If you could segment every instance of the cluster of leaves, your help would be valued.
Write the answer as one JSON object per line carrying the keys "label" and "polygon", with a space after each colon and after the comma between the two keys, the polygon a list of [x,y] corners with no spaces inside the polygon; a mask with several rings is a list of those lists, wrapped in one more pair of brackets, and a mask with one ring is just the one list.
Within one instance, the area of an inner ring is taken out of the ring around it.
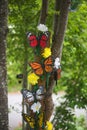
{"label": "cluster of leaves", "polygon": [[76,125],[77,130],[86,130],[87,128],[86,122],[85,121],[84,116],[81,116],[77,118],[76,121],[77,122]]}
{"label": "cluster of leaves", "polygon": [[65,101],[64,102],[63,101],[59,107],[56,107],[56,111],[55,109],[56,112],[54,116],[53,122],[55,129],[56,130],[61,130],[59,129],[68,130],[76,130],[75,122],[75,118],[73,113],[72,112],[72,108],[70,108],[68,107],[68,103],[69,102]]}

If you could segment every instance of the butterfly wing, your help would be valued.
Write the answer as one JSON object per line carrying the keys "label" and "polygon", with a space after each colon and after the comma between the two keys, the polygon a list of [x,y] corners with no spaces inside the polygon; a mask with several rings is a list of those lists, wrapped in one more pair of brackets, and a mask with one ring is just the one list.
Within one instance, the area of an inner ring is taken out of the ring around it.
{"label": "butterfly wing", "polygon": [[27,114],[23,113],[22,114],[24,121],[25,121],[29,124],[31,128],[34,128],[35,123],[34,119]]}
{"label": "butterfly wing", "polygon": [[36,47],[38,44],[37,37],[34,35],[30,33],[28,33],[28,37],[29,43],[31,47]]}
{"label": "butterfly wing", "polygon": [[24,99],[28,102],[29,102],[29,103],[34,101],[34,97],[32,93],[31,91],[30,93],[30,91],[26,89],[22,89],[21,92],[23,95]]}
{"label": "butterfly wing", "polygon": [[[44,118],[43,112],[39,114],[38,117],[39,118],[38,123],[41,128],[43,126],[43,122]],[[45,122],[44,121],[44,123],[45,123]]]}
{"label": "butterfly wing", "polygon": [[36,99],[38,100],[42,100],[44,97],[44,89],[41,85],[38,90],[36,92]]}
{"label": "butterfly wing", "polygon": [[34,70],[35,74],[39,75],[39,76],[43,74],[43,69],[41,65],[42,64],[40,64],[36,62],[33,62],[29,64],[33,70]]}
{"label": "butterfly wing", "polygon": [[42,34],[39,41],[40,42],[40,46],[43,48],[45,48],[46,47],[48,38],[46,34]]}
{"label": "butterfly wing", "polygon": [[61,68],[60,68],[54,71],[54,79],[56,82],[56,86],[57,84],[57,79],[58,81],[61,77]]}
{"label": "butterfly wing", "polygon": [[45,67],[45,71],[48,72],[52,72],[53,68],[52,67],[52,58],[50,57],[48,57],[44,62]]}
{"label": "butterfly wing", "polygon": [[61,77],[61,69],[60,67],[57,71],[57,79],[60,79]]}

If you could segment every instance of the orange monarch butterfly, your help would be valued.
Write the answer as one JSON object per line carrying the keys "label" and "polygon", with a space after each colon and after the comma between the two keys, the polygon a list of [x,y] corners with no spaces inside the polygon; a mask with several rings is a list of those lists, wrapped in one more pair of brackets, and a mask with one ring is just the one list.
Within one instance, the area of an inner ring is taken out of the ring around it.
{"label": "orange monarch butterfly", "polygon": [[34,129],[35,121],[35,120],[27,114],[23,113],[22,114],[24,121],[26,121],[32,129],[33,127]]}
{"label": "orange monarch butterfly", "polygon": [[35,73],[36,74],[40,76],[43,75],[44,69],[43,71],[43,67],[47,73],[48,73],[52,72],[53,68],[52,67],[52,59],[53,58],[49,57],[44,61],[44,65],[42,65],[36,62],[33,62],[29,63],[29,64],[34,71]]}

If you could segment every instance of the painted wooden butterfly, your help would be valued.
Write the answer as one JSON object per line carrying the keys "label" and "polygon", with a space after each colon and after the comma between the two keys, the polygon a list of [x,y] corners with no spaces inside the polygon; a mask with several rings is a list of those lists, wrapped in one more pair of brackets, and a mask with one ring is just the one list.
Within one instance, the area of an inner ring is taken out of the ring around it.
{"label": "painted wooden butterfly", "polygon": [[35,99],[38,100],[42,100],[44,97],[44,89],[41,85],[38,90],[35,92],[30,91],[26,89],[22,89],[21,92],[23,95],[24,99],[28,101],[30,103],[34,101]]}
{"label": "painted wooden butterfly", "polygon": [[33,127],[34,129],[35,121],[35,120],[27,114],[23,113],[22,114],[24,121],[26,121],[32,129]]}
{"label": "painted wooden butterfly", "polygon": [[[48,73],[52,72],[53,69],[52,67],[52,58],[50,57],[47,58],[47,59],[45,59],[44,64],[42,65],[36,62],[32,62],[28,64],[31,66],[32,69],[34,70],[35,74],[39,75],[39,76],[43,75],[44,70]],[[44,69],[44,70],[43,69]]]}
{"label": "painted wooden butterfly", "polygon": [[28,31],[27,35],[29,42],[29,43],[31,47],[35,47],[39,44],[41,48],[45,48],[47,44],[48,37],[48,33],[42,33],[37,39],[36,35],[33,34],[29,32]]}

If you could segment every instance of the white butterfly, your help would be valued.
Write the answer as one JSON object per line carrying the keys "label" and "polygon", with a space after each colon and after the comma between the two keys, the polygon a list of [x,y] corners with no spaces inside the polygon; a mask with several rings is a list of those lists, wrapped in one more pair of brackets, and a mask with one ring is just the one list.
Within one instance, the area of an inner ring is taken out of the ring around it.
{"label": "white butterfly", "polygon": [[30,91],[27,89],[22,89],[21,92],[23,95],[24,99],[28,101],[30,103],[34,101],[35,100],[42,100],[44,97],[44,89],[41,85],[38,90],[36,92]]}

